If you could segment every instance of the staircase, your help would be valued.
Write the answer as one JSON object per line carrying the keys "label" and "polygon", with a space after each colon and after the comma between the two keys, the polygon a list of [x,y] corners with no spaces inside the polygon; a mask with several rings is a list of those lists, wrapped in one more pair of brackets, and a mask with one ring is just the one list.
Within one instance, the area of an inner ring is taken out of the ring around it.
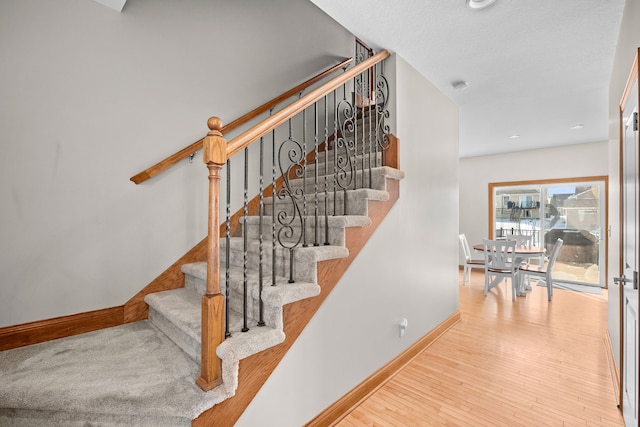
{"label": "staircase", "polygon": [[[259,216],[242,217],[247,235],[221,239],[221,253],[230,252],[229,261],[222,260],[220,281],[224,294],[228,285],[229,336],[215,351],[223,363],[223,384],[207,393],[201,392],[194,383],[199,371],[201,327],[201,298],[206,288],[206,262],[183,264],[184,287],[148,294],[144,299],[150,308],[148,320],[105,330],[0,353],[0,363],[16,366],[15,374],[0,379],[0,402],[6,402],[0,410],[0,426],[69,426],[74,425],[125,426],[187,426],[202,413],[201,425],[225,425],[240,415],[224,416],[224,423],[217,418],[224,409],[223,403],[241,391],[241,400],[248,403],[312,316],[366,240],[360,239],[355,244],[347,238],[355,230],[364,230],[363,236],[369,236],[381,219],[379,206],[388,211],[397,197],[398,181],[404,177],[401,171],[389,166],[375,166],[382,163],[382,152],[372,153],[366,146],[351,156],[356,167],[354,188],[333,192],[334,163],[325,163],[345,154],[330,149],[308,157],[304,175],[290,181],[293,192],[304,187],[305,197],[297,199],[299,212],[307,214],[292,236],[299,235],[303,226],[307,244],[297,246],[293,251],[294,267],[291,281],[290,249],[279,245],[272,250],[273,197],[265,198],[262,225]],[[40,378],[33,383],[23,383],[22,361],[37,358],[39,369],[52,380],[65,381],[69,374],[67,366],[75,366],[73,379],[62,392],[41,387]],[[146,347],[106,363],[103,372],[93,363],[122,352],[126,347]],[[259,270],[263,277],[263,326],[259,326]],[[332,262],[341,267],[332,270],[333,279],[327,280],[319,267]],[[242,377],[259,378],[257,388],[242,389]],[[357,130],[370,128],[367,115],[356,123]],[[275,208],[292,216],[297,211],[291,203],[288,209]],[[241,365],[241,361],[258,355],[263,359]],[[369,210],[372,205],[378,206],[373,225]],[[245,283],[247,303],[246,320],[243,314]],[[299,313],[288,318],[285,314],[287,305],[293,308],[288,313]],[[79,351],[71,349],[88,349],[89,359]],[[291,242],[284,238],[285,247]],[[274,276],[276,285],[270,285]]]}
{"label": "staircase", "polygon": [[[370,153],[367,147],[364,152],[354,157],[356,166],[365,166],[364,172],[357,167],[355,189],[334,192],[332,159],[337,156],[332,149],[318,153],[317,162],[312,154],[305,169],[304,177],[298,177],[288,182],[293,192],[304,187],[305,200],[298,199],[297,209],[303,212],[314,212],[292,227],[294,231],[284,243],[285,247],[300,237],[303,226],[307,244],[293,249],[294,269],[291,281],[290,249],[277,244],[272,246],[273,197],[264,198],[264,217],[254,216],[242,217],[247,235],[220,239],[221,253],[229,252],[228,264],[222,259],[220,281],[223,294],[228,292],[229,337],[215,350],[223,363],[223,384],[216,389],[226,398],[234,396],[238,385],[239,361],[282,343],[286,337],[284,327],[287,320],[283,315],[285,305],[318,296],[323,290],[318,275],[318,264],[323,261],[345,258],[349,256],[347,245],[347,229],[370,227],[369,206],[371,201],[388,202],[387,180],[397,181],[403,178],[403,172],[388,166],[375,166],[375,156],[382,164],[382,153]],[[166,335],[196,363],[200,363],[201,311],[201,297],[205,294],[207,267],[205,261],[183,265],[181,269],[185,276],[185,287],[146,295],[145,301],[149,306],[149,321]],[[277,208],[277,212],[295,216],[296,206],[285,201],[285,209]],[[260,325],[260,270],[263,278],[262,300],[264,304],[262,316],[264,325]],[[368,115],[358,121],[356,128],[368,127]],[[247,319],[243,316],[245,291],[247,296]],[[318,185],[322,192],[314,191]]]}

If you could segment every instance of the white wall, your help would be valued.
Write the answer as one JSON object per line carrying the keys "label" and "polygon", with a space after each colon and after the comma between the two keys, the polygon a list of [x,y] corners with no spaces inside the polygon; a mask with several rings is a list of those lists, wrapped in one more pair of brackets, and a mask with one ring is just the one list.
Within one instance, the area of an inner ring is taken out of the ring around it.
{"label": "white wall", "polygon": [[[470,244],[478,243],[489,236],[489,198],[488,187],[489,183],[595,176],[608,176],[607,151],[607,141],[591,143],[565,146],[546,149],[523,151],[496,155],[464,158],[460,159],[460,218],[459,233],[465,233]],[[461,252],[459,261],[461,265],[465,261]]]}
{"label": "white wall", "polygon": [[296,0],[183,1],[155,0],[129,0],[121,14],[88,0],[0,1],[0,130],[0,200],[0,327],[123,304],[206,235],[207,172],[199,152],[192,165],[185,160],[166,173],[136,187],[128,178],[205,135],[208,116],[219,115],[226,123],[353,53],[353,36],[309,2]]}
{"label": "white wall", "polygon": [[616,362],[620,371],[619,360],[620,333],[619,326],[619,288],[613,284],[613,277],[621,275],[620,268],[619,234],[620,230],[619,217],[620,213],[619,206],[619,140],[620,136],[619,125],[619,107],[635,55],[640,45],[640,3],[636,0],[627,0],[626,3],[619,36],[609,89],[609,142],[608,146],[609,154],[609,172],[610,178],[609,209],[612,227],[612,237],[609,242],[609,275],[608,279],[609,287],[608,327]]}
{"label": "white wall", "polygon": [[[396,94],[395,133],[400,139],[401,169],[407,174],[400,186],[400,198],[310,323],[239,420],[236,426],[298,426],[304,424],[455,312],[458,307],[457,245],[458,209],[458,108],[400,57],[394,55],[384,67]],[[403,317],[408,318],[408,330],[404,338],[399,339],[398,324]]]}

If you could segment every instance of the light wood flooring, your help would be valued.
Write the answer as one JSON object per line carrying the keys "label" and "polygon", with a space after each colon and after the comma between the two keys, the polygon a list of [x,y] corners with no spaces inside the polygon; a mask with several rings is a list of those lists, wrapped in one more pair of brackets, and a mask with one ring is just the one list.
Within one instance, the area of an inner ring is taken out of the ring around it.
{"label": "light wood flooring", "polygon": [[602,296],[555,289],[552,303],[547,301],[546,288],[534,286],[532,291],[512,302],[509,288],[503,283],[483,297],[483,272],[473,272],[470,285],[459,286],[461,320],[365,401],[336,425],[341,427],[360,426],[591,426],[624,426],[623,420],[617,407],[605,346],[605,336],[607,317],[607,290]]}

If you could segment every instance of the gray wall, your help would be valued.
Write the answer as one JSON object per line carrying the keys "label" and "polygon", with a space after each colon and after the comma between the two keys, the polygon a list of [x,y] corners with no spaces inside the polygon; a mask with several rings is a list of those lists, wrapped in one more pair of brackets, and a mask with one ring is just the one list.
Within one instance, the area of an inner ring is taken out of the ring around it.
{"label": "gray wall", "polygon": [[613,284],[612,277],[620,275],[620,248],[619,199],[620,195],[619,184],[619,140],[620,136],[619,125],[619,106],[635,56],[640,45],[640,3],[636,0],[627,0],[621,26],[610,84],[609,97],[609,173],[610,177],[609,210],[612,226],[612,237],[609,243],[609,290],[608,331],[610,336],[618,370],[620,370],[619,361],[620,332],[619,327],[620,316],[619,303],[619,288]]}
{"label": "gray wall", "polygon": [[[460,218],[459,233],[465,233],[470,244],[481,243],[489,234],[489,226],[488,187],[489,183],[523,181],[608,175],[607,162],[607,141],[563,146],[552,148],[517,152],[486,156],[464,158],[460,159]],[[464,264],[464,258],[461,252],[459,262]]]}
{"label": "gray wall", "polygon": [[[384,67],[397,96],[393,117],[396,121],[393,131],[400,139],[401,167],[407,177],[400,183],[400,198],[310,323],[239,420],[236,426],[298,426],[304,424],[455,312],[458,308],[457,239],[458,211],[458,110],[454,103],[440,92],[399,56],[393,56]],[[403,317],[408,319],[407,334],[399,339],[399,323]]]}
{"label": "gray wall", "polygon": [[[227,122],[352,53],[354,37],[307,1],[293,0],[186,1],[130,0],[120,14],[89,0],[27,0],[0,2],[0,94],[2,98],[0,176],[2,201],[0,237],[0,327],[122,304],[204,237],[206,230],[207,171],[198,155],[192,164],[185,160],[165,174],[137,187],[127,178],[204,135],[208,116],[219,115]],[[393,132],[401,138],[401,164],[408,177],[402,182],[400,199],[241,420],[241,425],[261,425],[272,417],[280,427],[306,422],[457,310],[458,108],[398,56],[391,58],[386,72],[396,93]],[[404,339],[398,338],[398,324],[404,316],[410,322]],[[276,403],[286,400],[289,411],[282,413]]]}
{"label": "gray wall", "polygon": [[166,173],[136,187],[129,177],[207,134],[206,121],[213,114],[230,121],[353,53],[353,36],[308,1],[292,0],[184,1],[154,0],[130,0],[120,14],[91,0],[10,0],[0,2],[0,98],[2,102],[0,118],[0,199],[0,327],[123,304],[206,235],[207,172],[199,152],[192,164],[185,160]]}

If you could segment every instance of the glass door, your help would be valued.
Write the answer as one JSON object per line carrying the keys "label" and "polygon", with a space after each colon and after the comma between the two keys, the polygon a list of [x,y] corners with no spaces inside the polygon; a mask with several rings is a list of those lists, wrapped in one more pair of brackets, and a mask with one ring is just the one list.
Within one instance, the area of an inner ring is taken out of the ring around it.
{"label": "glass door", "polygon": [[510,185],[491,184],[493,199],[493,236],[497,238],[506,238],[514,234],[525,234],[532,235],[532,245],[545,247],[547,255],[559,237],[564,243],[556,261],[554,269],[554,281],[582,284],[605,287],[605,237],[606,212],[605,205],[606,178],[598,180],[590,181],[552,181],[524,184],[514,183]]}

